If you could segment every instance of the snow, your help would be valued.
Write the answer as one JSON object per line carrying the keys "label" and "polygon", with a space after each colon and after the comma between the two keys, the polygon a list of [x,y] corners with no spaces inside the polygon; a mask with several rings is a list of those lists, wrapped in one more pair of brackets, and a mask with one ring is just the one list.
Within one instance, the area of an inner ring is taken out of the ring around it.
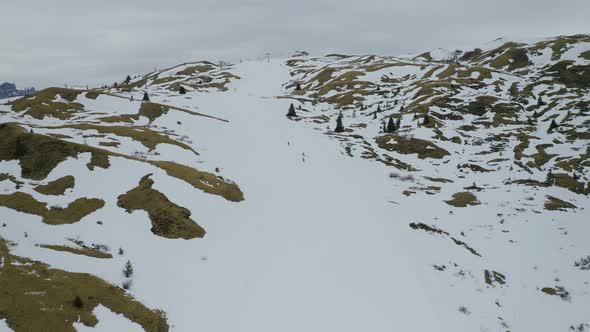
{"label": "snow", "polygon": [[123,331],[128,332],[143,331],[140,325],[130,321],[125,317],[121,315],[114,313],[107,308],[101,305],[99,305],[94,309],[93,314],[97,317],[98,321],[97,325],[93,327],[88,327],[81,323],[74,323],[75,331],[82,332],[107,331]]}
{"label": "snow", "polygon": [[[388,178],[393,169],[377,162],[349,157],[341,151],[340,142],[325,135],[325,125],[311,126],[307,123],[288,120],[285,115],[292,100],[273,98],[285,94],[282,84],[292,79],[283,60],[242,62],[231,71],[242,78],[233,82],[226,93],[202,93],[190,98],[162,93],[151,98],[226,119],[228,123],[173,111],[155,120],[153,126],[175,128],[176,134],[189,136],[199,156],[170,145],[160,145],[152,159],[171,160],[212,172],[218,166],[223,177],[235,181],[245,194],[245,201],[237,203],[206,194],[152,166],[122,158],[110,158],[111,168],[87,170],[90,154],[82,154],[76,159],[70,158],[55,168],[43,183],[71,174],[76,178],[76,186],[68,196],[42,196],[28,182],[21,190],[50,205],[65,205],[79,197],[103,198],[106,207],[72,225],[54,226],[41,223],[41,218],[0,207],[0,216],[9,226],[0,229],[0,236],[19,243],[11,252],[48,263],[55,268],[91,273],[119,286],[123,280],[121,270],[128,259],[136,269],[130,293],[149,307],[165,310],[173,331],[375,331],[504,331],[497,317],[502,317],[514,331],[558,331],[588,319],[588,275],[572,269],[573,261],[588,253],[588,209],[588,199],[556,187],[540,192],[525,187],[502,187],[502,182],[516,174],[505,167],[500,171],[457,180],[455,164],[432,164],[413,155],[395,156],[434,177],[450,177],[457,181],[442,187],[435,200],[421,192],[407,198],[400,193],[407,184]],[[205,238],[186,241],[160,238],[151,233],[147,214],[141,210],[128,214],[116,205],[118,195],[129,191],[148,173],[153,173],[154,188],[164,193],[171,201],[192,211],[192,218],[207,230]],[[114,259],[95,259],[36,247],[37,243],[62,243],[69,237],[110,246]],[[452,208],[443,201],[473,182],[491,186],[477,195],[482,205],[462,209]],[[102,96],[95,101],[84,100],[89,109],[117,114],[136,113],[137,103]],[[100,305],[95,311],[100,323],[94,330],[130,331],[139,327]],[[582,208],[575,213],[548,212],[536,213],[546,194],[555,195]],[[422,222],[442,229],[482,253],[479,258],[447,238],[408,227],[410,222]],[[490,289],[482,280],[485,269],[506,273],[508,286]],[[561,299],[543,294],[538,288],[565,284],[573,299],[564,305]],[[385,72],[394,78],[418,73],[422,69],[406,66],[385,69],[368,77],[377,81]],[[122,153],[146,150],[133,141],[120,139]],[[19,176],[18,162],[0,162],[1,171]],[[416,138],[430,138],[431,132],[423,127],[410,132]],[[533,206],[522,213],[515,210],[534,195]],[[448,143],[440,143],[460,160],[463,154]],[[414,186],[438,185],[417,176]],[[475,160],[478,164],[502,156],[496,153]],[[379,122],[367,126],[366,133],[377,133]],[[16,190],[8,180],[0,189],[11,192]],[[495,128],[474,135],[471,139],[482,139]],[[448,266],[445,272],[434,271],[433,264]],[[458,311],[463,305],[471,312],[468,316]],[[124,256],[115,255],[119,247],[125,250]],[[78,331],[92,330],[77,323]],[[348,124],[354,121],[350,114],[344,115]],[[464,155],[474,156],[475,146]],[[532,143],[526,153],[537,151]],[[327,104],[317,106],[332,111]]]}
{"label": "snow", "polygon": [[0,332],[12,332],[14,331],[10,328],[8,326],[5,320],[4,319],[0,319]]}

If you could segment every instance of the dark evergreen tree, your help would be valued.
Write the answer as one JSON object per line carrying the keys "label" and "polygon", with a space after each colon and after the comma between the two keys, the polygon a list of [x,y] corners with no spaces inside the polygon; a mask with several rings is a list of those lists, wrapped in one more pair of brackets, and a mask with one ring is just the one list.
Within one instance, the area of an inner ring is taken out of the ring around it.
{"label": "dark evergreen tree", "polygon": [[186,89],[182,86],[180,86],[179,89],[179,94],[186,94]]}
{"label": "dark evergreen tree", "polygon": [[343,117],[341,113],[340,113],[337,119],[336,124],[335,132],[343,132],[344,130],[344,128],[342,120]]}
{"label": "dark evergreen tree", "polygon": [[373,112],[373,119],[377,119],[377,112]]}
{"label": "dark evergreen tree", "polygon": [[423,125],[426,126],[430,124],[431,122],[430,118],[428,114],[427,113],[424,117],[423,121]]}
{"label": "dark evergreen tree", "polygon": [[128,74],[124,82],[127,84],[129,84],[131,82],[131,78]]}
{"label": "dark evergreen tree", "polygon": [[299,82],[298,83],[297,81],[295,90],[298,91],[302,90],[302,89]]}
{"label": "dark evergreen tree", "polygon": [[144,92],[143,101],[148,101],[148,102],[150,101],[149,96],[147,92]]}
{"label": "dark evergreen tree", "polygon": [[377,112],[380,113],[382,112],[380,105],[378,105]]}
{"label": "dark evergreen tree", "polygon": [[395,123],[392,117],[390,117],[388,121],[387,127],[386,128],[386,132],[390,133],[394,133],[396,129]]}
{"label": "dark evergreen tree", "polygon": [[126,278],[130,278],[133,274],[134,270],[133,271],[133,267],[130,261],[128,260],[125,265],[123,270],[123,274]]}
{"label": "dark evergreen tree", "polygon": [[295,108],[293,104],[291,102],[287,115],[287,117],[296,117],[297,115],[295,111]]}
{"label": "dark evergreen tree", "polygon": [[114,88],[118,88],[118,83],[116,82],[113,84]]}
{"label": "dark evergreen tree", "polygon": [[557,128],[558,126],[558,125],[553,118],[552,120],[548,130],[550,132]]}
{"label": "dark evergreen tree", "polygon": [[537,102],[538,106],[542,106],[546,104],[545,103],[542,98],[543,97],[539,96]]}
{"label": "dark evergreen tree", "polygon": [[401,117],[397,119],[396,123],[396,127],[398,130],[401,126]]}

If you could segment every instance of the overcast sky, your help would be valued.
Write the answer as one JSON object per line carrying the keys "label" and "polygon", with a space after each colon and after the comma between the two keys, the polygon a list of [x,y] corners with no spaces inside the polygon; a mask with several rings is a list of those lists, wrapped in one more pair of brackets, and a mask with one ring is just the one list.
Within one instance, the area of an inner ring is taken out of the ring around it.
{"label": "overcast sky", "polygon": [[89,1],[43,0],[0,0],[0,81],[14,82],[20,87],[28,86],[43,87],[62,84],[99,85],[123,79],[128,74],[138,74],[188,61],[201,60],[236,60],[263,56],[267,51],[274,56],[285,56],[295,50],[306,50],[316,56],[330,53],[377,54],[396,55],[420,52],[441,47],[456,48],[481,45],[500,37],[515,38],[541,37],[567,34],[590,33],[590,0],[355,0],[326,1],[322,0],[178,0],[174,1],[152,0]]}

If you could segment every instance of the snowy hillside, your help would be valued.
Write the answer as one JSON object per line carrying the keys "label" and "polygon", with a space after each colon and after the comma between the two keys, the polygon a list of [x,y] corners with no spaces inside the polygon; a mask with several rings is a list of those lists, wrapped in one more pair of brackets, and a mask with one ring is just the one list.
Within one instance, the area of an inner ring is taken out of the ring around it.
{"label": "snowy hillside", "polygon": [[455,52],[435,51],[409,57],[346,56],[306,56],[231,64],[204,62],[188,63],[129,79],[110,87],[86,91],[50,88],[0,106],[0,292],[0,331],[340,331],[590,331],[590,212],[590,36],[573,36],[528,43],[502,43],[486,48]]}

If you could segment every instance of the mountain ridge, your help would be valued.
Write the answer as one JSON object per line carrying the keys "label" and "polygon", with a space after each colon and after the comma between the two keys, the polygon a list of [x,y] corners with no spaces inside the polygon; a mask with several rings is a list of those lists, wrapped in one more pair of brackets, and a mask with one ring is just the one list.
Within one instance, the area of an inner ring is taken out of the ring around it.
{"label": "mountain ridge", "polygon": [[6,82],[1,84],[0,85],[0,99],[1,99],[24,96],[29,95],[35,92],[37,91],[33,88],[28,88],[21,90],[17,89],[15,84]]}

